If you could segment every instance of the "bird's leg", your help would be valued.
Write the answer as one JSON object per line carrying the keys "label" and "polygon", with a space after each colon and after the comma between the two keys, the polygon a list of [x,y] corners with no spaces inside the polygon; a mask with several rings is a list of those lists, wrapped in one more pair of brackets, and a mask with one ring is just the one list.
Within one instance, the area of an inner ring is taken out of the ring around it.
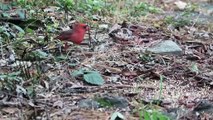
{"label": "bird's leg", "polygon": [[64,42],[61,44],[60,42],[59,49],[60,55],[62,55],[64,51],[66,52],[69,47],[67,42],[65,42],[64,50],[62,49]]}
{"label": "bird's leg", "polygon": [[81,52],[86,59],[86,54],[85,56],[84,51],[82,47],[80,47]]}
{"label": "bird's leg", "polygon": [[[67,53],[66,58],[68,58],[68,56],[71,52],[72,48],[71,50],[68,50],[69,46],[67,42],[65,43],[65,47],[66,53]],[[67,52],[67,51],[68,51],[69,52]]]}
{"label": "bird's leg", "polygon": [[65,45],[64,49],[66,50],[64,51],[67,51],[69,47],[68,43],[66,41]]}
{"label": "bird's leg", "polygon": [[62,45],[60,41],[60,43],[56,45],[59,47],[57,47],[59,50],[59,54],[62,55]]}

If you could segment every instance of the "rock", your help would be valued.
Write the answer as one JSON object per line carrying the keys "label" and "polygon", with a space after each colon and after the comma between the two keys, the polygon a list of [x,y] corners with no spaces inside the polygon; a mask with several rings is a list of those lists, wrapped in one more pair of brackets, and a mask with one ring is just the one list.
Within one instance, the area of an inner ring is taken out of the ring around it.
{"label": "rock", "polygon": [[107,29],[105,30],[109,29],[109,28],[108,24],[101,24],[100,26],[99,24],[99,29]]}
{"label": "rock", "polygon": [[151,46],[153,47],[147,49],[147,51],[159,54],[173,54],[180,55],[182,53],[182,49],[174,42],[171,40],[167,40],[163,41],[154,46]]}
{"label": "rock", "polygon": [[99,108],[99,103],[97,101],[90,99],[82,99],[84,100],[80,100],[78,104],[79,107],[82,108],[96,108],[94,109]]}
{"label": "rock", "polygon": [[189,112],[185,110],[180,108],[169,108],[162,113],[167,116],[172,120],[177,120],[178,118],[178,116],[183,116]]}
{"label": "rock", "polygon": [[181,10],[184,10],[186,8],[187,4],[186,2],[180,1],[176,1],[175,3],[177,7]]}
{"label": "rock", "polygon": [[118,108],[124,108],[128,107],[128,100],[126,98],[118,96],[110,96],[107,95],[103,96],[103,97],[99,99],[99,103],[103,106],[104,106],[113,107],[111,106]]}
{"label": "rock", "polygon": [[213,115],[213,103],[207,100],[201,100],[194,109],[193,111],[195,112],[204,113],[202,112]]}
{"label": "rock", "polygon": [[175,18],[175,21],[177,21],[181,19],[184,19],[182,20],[186,19],[194,23],[195,22],[197,24],[205,25],[209,25],[209,24],[211,25],[213,21],[213,19],[212,15],[209,15],[213,13],[202,14],[207,12],[199,13],[201,12],[197,13],[199,12],[192,12],[189,16],[185,17],[187,16],[181,16],[179,15],[183,13],[179,11],[172,12],[170,11],[171,12],[166,11],[164,16],[170,16]]}
{"label": "rock", "polygon": [[205,3],[201,3],[199,4],[200,8],[199,12],[202,14],[209,16],[212,16],[213,14],[213,4]]}

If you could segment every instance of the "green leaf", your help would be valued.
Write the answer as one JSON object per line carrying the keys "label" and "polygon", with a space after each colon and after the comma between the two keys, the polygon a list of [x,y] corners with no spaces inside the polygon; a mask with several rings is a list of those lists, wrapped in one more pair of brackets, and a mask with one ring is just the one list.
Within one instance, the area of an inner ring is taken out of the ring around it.
{"label": "green leaf", "polygon": [[95,85],[103,85],[104,84],[104,80],[100,74],[96,71],[90,71],[92,72],[88,72],[88,73],[83,75],[84,80],[88,83]]}
{"label": "green leaf", "polygon": [[10,37],[11,36],[9,32],[5,31],[6,32],[2,32],[8,37]]}
{"label": "green leaf", "polygon": [[151,120],[151,116],[149,112],[148,111],[144,111],[144,120]]}
{"label": "green leaf", "polygon": [[7,4],[4,4],[0,2],[0,10],[5,11],[7,11],[11,9],[11,5]]}
{"label": "green leaf", "polygon": [[126,118],[119,112],[114,112],[111,117],[110,120],[115,120],[119,119],[120,120],[124,120]]}
{"label": "green leaf", "polygon": [[10,18],[10,15],[7,13],[2,13],[2,17],[5,18]]}
{"label": "green leaf", "polygon": [[165,116],[167,115],[159,114],[158,116],[159,120],[170,120],[169,117]]}
{"label": "green leaf", "polygon": [[49,55],[45,52],[39,49],[28,53],[27,53],[24,59],[35,61],[38,60],[43,60],[47,58],[48,56]]}
{"label": "green leaf", "polygon": [[84,69],[79,69],[81,70],[76,70],[72,73],[70,74],[74,77],[77,77],[84,74]]}
{"label": "green leaf", "polygon": [[77,66],[77,63],[68,63],[69,68],[70,67],[74,67]]}
{"label": "green leaf", "polygon": [[2,80],[6,78],[8,76],[4,74],[1,74],[0,76],[0,80]]}
{"label": "green leaf", "polygon": [[20,27],[14,24],[12,25],[21,33],[25,33],[25,31]]}
{"label": "green leaf", "polygon": [[21,71],[16,71],[18,72],[13,72],[8,75],[12,76],[17,76],[21,74]]}
{"label": "green leaf", "polygon": [[55,56],[56,61],[60,62],[59,61],[67,60],[67,57],[63,55],[61,55],[56,57]]}
{"label": "green leaf", "polygon": [[27,33],[34,33],[34,31],[32,29],[28,28],[25,29]]}
{"label": "green leaf", "polygon": [[96,98],[96,101],[101,105],[99,106],[111,108],[115,105],[112,103],[113,102],[103,98]]}
{"label": "green leaf", "polygon": [[159,112],[155,111],[152,113],[152,117],[154,120],[158,120],[158,115],[161,115],[157,113]]}
{"label": "green leaf", "polygon": [[35,56],[36,57],[37,57],[41,59],[45,59],[48,55],[47,53],[42,51],[43,50],[37,50],[33,52]]}
{"label": "green leaf", "polygon": [[143,111],[139,111],[139,120],[143,120]]}
{"label": "green leaf", "polygon": [[66,4],[69,6],[73,5],[73,0],[66,0]]}
{"label": "green leaf", "polygon": [[26,17],[24,11],[20,10],[18,10],[17,13],[20,19],[25,19]]}

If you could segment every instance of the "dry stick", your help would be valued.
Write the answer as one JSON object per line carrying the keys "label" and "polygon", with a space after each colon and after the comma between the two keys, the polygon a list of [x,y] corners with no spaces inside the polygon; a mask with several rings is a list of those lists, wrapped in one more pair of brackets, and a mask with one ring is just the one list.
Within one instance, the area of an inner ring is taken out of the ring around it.
{"label": "dry stick", "polygon": [[31,77],[30,70],[30,66],[29,68],[26,62],[22,62],[20,61],[22,64],[23,72],[26,76],[27,80],[28,79]]}
{"label": "dry stick", "polygon": [[18,114],[20,119],[23,120],[24,120],[23,105],[22,107],[19,97],[18,99],[19,103],[19,107]]}
{"label": "dry stick", "polygon": [[97,28],[95,30],[95,34],[94,39],[99,39],[97,37],[98,29],[98,25]]}
{"label": "dry stick", "polygon": [[[32,105],[30,105],[28,104],[30,100],[25,99],[27,98],[20,97],[18,98],[22,100],[20,101],[19,99],[19,103],[17,102],[9,102],[5,100],[7,99],[0,100],[0,108],[2,106],[6,106],[15,107],[20,106],[20,105],[28,107]],[[36,99],[35,102],[37,103],[44,104],[49,106],[53,106],[53,104],[45,102],[37,101],[40,99]],[[3,94],[4,92],[4,94],[15,98],[19,96],[15,95],[13,95],[13,94],[2,91]]]}
{"label": "dry stick", "polygon": [[[100,90],[106,90],[104,91],[110,90],[114,90],[128,88],[133,88],[136,86],[130,85],[120,85],[110,84],[106,84],[108,85],[93,87],[95,86],[90,87],[90,86],[81,87],[84,88],[88,89],[87,92],[94,92]],[[156,87],[154,87],[146,85],[141,85],[137,86],[138,88],[151,89],[156,89]]]}
{"label": "dry stick", "polygon": [[91,47],[92,43],[91,38],[91,34],[89,33],[91,33],[89,28],[88,32],[89,38],[89,47]]}
{"label": "dry stick", "polygon": [[[121,88],[132,88],[135,86],[129,85],[116,85],[112,84],[108,84],[102,87],[104,89],[105,88],[106,90],[106,87]],[[145,85],[139,85],[138,88],[143,88],[154,89],[156,88],[151,86]]]}
{"label": "dry stick", "polygon": [[[89,87],[91,86],[86,86],[82,87],[82,89],[85,88],[86,93],[92,93],[99,92],[101,90],[108,91],[122,89],[120,90],[125,89],[131,89],[136,87],[132,85],[119,85],[109,84],[105,86],[101,86],[93,87],[95,86]],[[71,93],[62,93],[60,94],[62,98],[66,97],[71,98],[67,96],[77,96],[82,97],[78,95],[82,94],[81,92],[79,93],[80,92],[75,92],[74,95],[71,91]],[[156,89],[158,88],[146,85],[141,85],[137,86],[137,88],[148,89]],[[73,99],[78,100],[79,98],[74,97]],[[39,99],[40,101],[45,99]],[[85,96],[86,95],[82,96],[85,97]],[[73,89],[75,89],[74,87]]]}
{"label": "dry stick", "polygon": [[[29,101],[31,100],[26,100],[28,99],[21,97],[23,98],[19,97],[18,99],[19,99],[19,102],[10,102],[5,100],[7,99],[0,100],[0,107],[5,106],[15,107],[22,106],[23,107],[24,106],[29,107],[32,105],[29,105]],[[43,104],[49,106],[53,106],[53,104],[45,102],[39,101],[39,99],[34,101],[37,103]],[[14,95],[4,92],[2,92],[10,96],[14,97],[18,97],[19,96]]]}
{"label": "dry stick", "polygon": [[0,37],[1,50],[1,52],[2,60],[4,58],[3,49],[3,43],[1,42],[2,40],[1,39],[3,38]]}

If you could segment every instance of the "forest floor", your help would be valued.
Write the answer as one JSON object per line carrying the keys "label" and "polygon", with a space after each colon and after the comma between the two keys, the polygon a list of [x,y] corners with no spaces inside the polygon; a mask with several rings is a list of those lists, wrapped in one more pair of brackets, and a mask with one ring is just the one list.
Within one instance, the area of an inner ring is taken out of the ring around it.
{"label": "forest floor", "polygon": [[[72,19],[67,24],[64,17],[66,14],[58,10],[57,6],[44,6],[42,16],[44,19],[31,18],[24,21],[15,19],[1,19],[0,39],[1,45],[0,68],[0,115],[0,119],[18,119],[25,120],[30,119],[43,120],[47,119],[92,120],[124,120],[169,120],[199,120],[204,119],[209,120],[213,119],[213,23],[213,3],[205,1],[194,1],[190,3],[184,2],[180,3],[171,0],[171,1],[159,3],[155,6],[161,6],[161,12],[151,14],[149,10],[158,9],[154,7],[150,7],[146,8],[146,13],[142,16],[124,18],[117,13],[113,16],[89,15],[93,18],[87,18],[80,13],[75,13],[76,17],[81,16],[81,20],[72,18],[72,14],[68,14],[68,19]],[[85,37],[84,45],[77,45],[70,43],[69,50],[60,52],[58,46],[63,45],[61,41],[55,40],[58,31],[67,29],[67,25],[80,20],[89,24],[91,29]],[[144,12],[140,7],[135,12],[136,15],[138,10]],[[20,16],[26,15],[21,12]],[[26,11],[27,14],[33,11]],[[184,7],[184,3],[189,5]],[[122,3],[118,4],[122,7]],[[24,27],[21,25],[28,25]]]}

